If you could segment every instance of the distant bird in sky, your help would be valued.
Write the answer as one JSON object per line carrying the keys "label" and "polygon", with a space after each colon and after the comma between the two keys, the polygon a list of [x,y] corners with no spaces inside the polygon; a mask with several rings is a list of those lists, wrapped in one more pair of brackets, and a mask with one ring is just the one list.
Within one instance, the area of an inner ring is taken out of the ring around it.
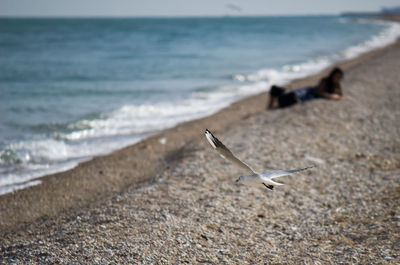
{"label": "distant bird in sky", "polygon": [[242,8],[234,4],[230,3],[228,4],[225,5],[225,6],[230,9],[238,12],[242,12],[243,10]]}
{"label": "distant bird in sky", "polygon": [[239,176],[236,182],[242,182],[247,185],[251,186],[262,187],[264,186],[269,189],[273,191],[274,186],[280,186],[285,184],[283,184],[275,181],[272,179],[284,176],[294,173],[306,170],[313,167],[309,167],[297,169],[289,170],[277,170],[267,171],[261,174],[256,172],[246,164],[240,160],[220,141],[206,128],[205,134],[206,138],[211,145],[219,154],[223,158],[231,162],[239,168],[241,169],[244,175]]}

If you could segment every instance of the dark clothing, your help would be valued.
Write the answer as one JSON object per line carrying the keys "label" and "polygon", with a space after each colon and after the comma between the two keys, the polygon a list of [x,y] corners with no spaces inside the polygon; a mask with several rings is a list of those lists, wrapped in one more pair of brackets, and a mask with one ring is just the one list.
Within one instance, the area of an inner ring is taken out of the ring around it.
{"label": "dark clothing", "polygon": [[314,87],[308,87],[296,89],[292,91],[286,92],[286,88],[276,86],[272,86],[270,90],[270,95],[278,98],[278,104],[280,108],[287,107],[296,104],[300,102],[303,103],[310,100],[321,97],[319,93],[326,93],[333,94],[340,88],[340,84],[335,84],[337,85],[331,83],[328,78],[324,78],[320,80],[318,85]]}
{"label": "dark clothing", "polygon": [[282,108],[290,106],[295,104],[298,103],[299,100],[297,96],[294,92],[288,92],[290,93],[285,93],[278,97],[278,104],[280,108]]}
{"label": "dark clothing", "polygon": [[278,104],[280,108],[287,107],[296,104],[300,102],[303,103],[316,97],[314,93],[314,88],[312,87],[302,88],[287,92],[285,88],[274,86],[272,86],[270,91],[270,95],[278,98]]}
{"label": "dark clothing", "polygon": [[331,82],[330,82],[328,78],[324,78],[320,80],[319,85],[313,88],[314,91],[313,92],[316,97],[320,97],[320,93],[322,93],[335,94],[340,88],[340,84],[334,84]]}
{"label": "dark clothing", "polygon": [[297,89],[293,91],[297,96],[299,100],[303,103],[309,100],[316,98],[315,92],[315,88],[313,87],[305,87],[307,88],[303,88]]}

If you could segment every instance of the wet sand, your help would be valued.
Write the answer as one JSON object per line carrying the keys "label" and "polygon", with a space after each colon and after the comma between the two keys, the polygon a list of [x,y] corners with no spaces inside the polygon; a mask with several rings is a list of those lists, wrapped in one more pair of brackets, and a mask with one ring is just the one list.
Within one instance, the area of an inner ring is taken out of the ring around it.
{"label": "wet sand", "polygon": [[[188,263],[239,264],[319,262],[324,263],[380,263],[394,264],[400,262],[400,116],[400,41],[391,46],[370,52],[340,65],[345,71],[344,89],[345,97],[343,101],[318,100],[286,109],[264,111],[268,94],[263,93],[240,101],[209,117],[182,124],[139,143],[106,156],[98,157],[66,172],[44,177],[43,184],[0,197],[0,262],[37,263]],[[302,167],[314,164],[318,167],[280,180],[287,184],[272,191],[238,185],[233,181],[239,172],[211,150],[203,135],[205,128],[212,130],[234,153],[258,170]],[[315,84],[329,69],[322,73],[292,82],[289,86],[293,88]],[[165,144],[159,143],[161,138],[167,139]]]}

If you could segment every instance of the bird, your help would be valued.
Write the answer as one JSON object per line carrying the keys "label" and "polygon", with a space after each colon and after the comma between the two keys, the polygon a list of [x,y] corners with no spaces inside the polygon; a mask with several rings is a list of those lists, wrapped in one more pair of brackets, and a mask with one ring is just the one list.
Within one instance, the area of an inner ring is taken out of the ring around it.
{"label": "bird", "polygon": [[239,6],[231,3],[227,4],[226,3],[225,7],[230,9],[234,11],[241,12],[244,10]]}
{"label": "bird", "polygon": [[206,128],[205,133],[206,138],[210,144],[219,154],[223,158],[240,168],[243,173],[244,174],[239,176],[236,182],[241,182],[246,185],[251,186],[260,187],[265,187],[270,190],[273,190],[275,186],[281,186],[285,184],[277,182],[273,180],[273,179],[288,175],[306,170],[315,167],[313,166],[298,169],[286,170],[275,170],[267,171],[263,173],[258,173],[245,163],[240,160],[219,140]]}

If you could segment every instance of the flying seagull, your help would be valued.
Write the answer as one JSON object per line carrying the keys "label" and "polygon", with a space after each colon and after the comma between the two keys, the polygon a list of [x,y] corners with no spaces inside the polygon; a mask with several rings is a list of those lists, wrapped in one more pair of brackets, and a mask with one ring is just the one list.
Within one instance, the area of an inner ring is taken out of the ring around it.
{"label": "flying seagull", "polygon": [[242,12],[243,10],[240,6],[239,6],[231,3],[227,4],[224,6],[230,9],[238,12]]}
{"label": "flying seagull", "polygon": [[247,185],[259,187],[260,186],[264,186],[269,189],[273,191],[274,186],[280,186],[285,184],[283,184],[275,181],[272,179],[284,176],[294,173],[306,170],[313,167],[308,167],[299,169],[287,170],[277,170],[267,171],[263,173],[259,174],[246,164],[240,160],[220,141],[206,128],[205,135],[208,141],[211,145],[219,154],[223,158],[231,162],[235,165],[241,169],[244,175],[239,176],[236,182],[240,181]]}

